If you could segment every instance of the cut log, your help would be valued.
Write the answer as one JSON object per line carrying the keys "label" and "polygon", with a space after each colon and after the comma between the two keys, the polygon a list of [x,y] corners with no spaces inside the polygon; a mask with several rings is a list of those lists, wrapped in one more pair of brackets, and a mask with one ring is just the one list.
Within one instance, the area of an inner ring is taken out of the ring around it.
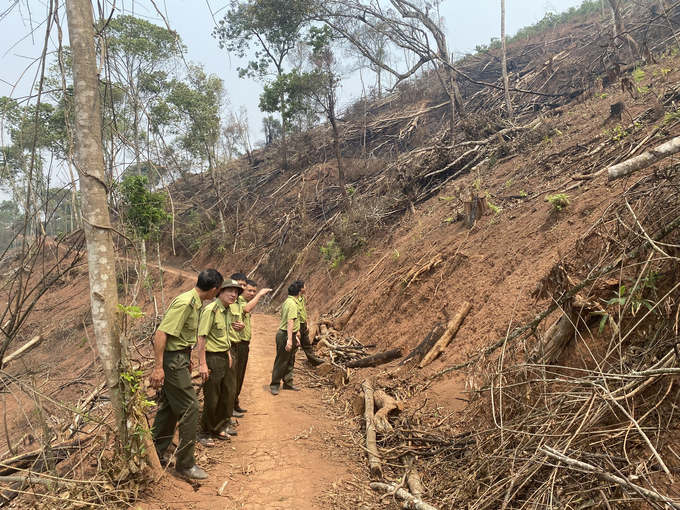
{"label": "cut log", "polygon": [[425,355],[430,351],[433,346],[445,331],[445,327],[444,323],[440,321],[435,326],[420,344],[413,349],[399,364],[398,366],[402,366],[410,361],[420,362]]}
{"label": "cut log", "polygon": [[361,300],[357,299],[352,304],[341,317],[340,317],[333,322],[333,328],[337,331],[342,331],[356,311]]}
{"label": "cut log", "polygon": [[402,459],[404,465],[410,467],[407,474],[406,482],[412,495],[418,498],[420,498],[425,492],[421,479],[420,475],[415,466],[415,459],[413,455],[409,455]]}
{"label": "cut log", "polygon": [[457,332],[465,317],[469,312],[472,306],[470,302],[465,301],[454,318],[448,323],[446,331],[422,360],[419,365],[420,368],[423,368],[433,361],[448,345]]}
{"label": "cut log", "polygon": [[404,489],[403,488],[399,488],[394,484],[388,484],[377,482],[371,482],[370,485],[372,489],[384,493],[391,494],[404,501],[404,508],[416,510],[437,510],[437,508],[429,504],[414,496]]}
{"label": "cut log", "polygon": [[565,313],[548,328],[542,340],[538,342],[530,357],[530,361],[541,364],[548,364],[553,362],[557,359],[568,343],[571,338],[573,338],[575,330],[574,326],[575,322],[578,318],[578,314],[570,310],[569,313]]}
{"label": "cut log", "polygon": [[375,366],[387,363],[393,360],[401,357],[403,354],[401,347],[388,351],[349,362],[345,366],[348,368],[362,368]]}
{"label": "cut log", "polygon": [[608,168],[608,177],[609,181],[624,177],[634,172],[645,168],[680,151],[680,137],[676,137],[665,143],[651,150],[634,157],[630,159],[612,166]]}
{"label": "cut log", "polygon": [[376,432],[374,422],[374,392],[370,380],[366,379],[362,384],[364,392],[365,409],[364,416],[366,427],[366,449],[368,453],[370,474],[372,478],[378,478],[382,477],[381,461],[379,455],[376,442]]}
{"label": "cut log", "polygon": [[374,398],[375,408],[379,410],[374,414],[374,420],[376,432],[384,435],[393,432],[393,428],[388,420],[388,415],[395,410],[399,414],[403,409],[403,402],[397,401],[382,390],[376,390],[374,393]]}
{"label": "cut log", "polygon": [[33,338],[17,350],[2,360],[2,366],[5,366],[14,359],[19,356],[38,343],[42,340],[42,336],[38,335]]}
{"label": "cut log", "polygon": [[562,316],[549,327],[544,336],[537,344],[530,354],[527,361],[531,363],[546,364],[554,363],[574,336],[576,329],[576,325],[584,325],[587,319],[587,315],[594,313],[603,314],[604,310],[599,304],[585,300],[581,296],[577,295],[564,305]]}

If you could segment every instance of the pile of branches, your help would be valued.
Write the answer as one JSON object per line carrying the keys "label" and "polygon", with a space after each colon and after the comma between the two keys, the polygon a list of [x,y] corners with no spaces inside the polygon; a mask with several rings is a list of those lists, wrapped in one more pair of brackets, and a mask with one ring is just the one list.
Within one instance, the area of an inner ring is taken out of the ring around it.
{"label": "pile of branches", "polygon": [[[528,323],[512,331],[468,361],[434,375],[433,379],[454,371],[468,370],[469,406],[457,422],[424,407],[388,416],[391,426],[378,429],[374,417],[367,415],[369,384],[364,383],[364,432],[354,440],[367,452],[373,488],[405,499],[408,508],[429,508],[424,500],[443,508],[499,509],[528,507],[583,508],[680,508],[680,496],[672,485],[680,467],[676,413],[680,392],[680,306],[680,177],[676,164],[665,162],[655,169],[634,177],[620,197],[609,206],[577,243],[573,256],[560,260],[538,285],[534,296],[550,305]],[[396,401],[422,391],[423,387],[403,387],[404,381],[393,381],[386,391]],[[408,478],[416,465],[424,491],[417,501],[409,499]],[[550,328],[540,328],[549,317],[556,318]]]}

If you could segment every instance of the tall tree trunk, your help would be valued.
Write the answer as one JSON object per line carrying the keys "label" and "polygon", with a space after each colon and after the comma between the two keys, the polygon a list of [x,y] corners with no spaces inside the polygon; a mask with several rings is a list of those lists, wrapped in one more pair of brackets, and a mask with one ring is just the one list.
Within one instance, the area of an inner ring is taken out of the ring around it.
{"label": "tall tree trunk", "polygon": [[333,106],[329,111],[329,120],[332,126],[334,142],[334,149],[336,157],[338,169],[338,183],[340,187],[343,206],[345,213],[350,214],[350,206],[349,199],[346,188],[345,175],[344,166],[342,160],[339,141],[339,132]]}
{"label": "tall tree trunk", "polygon": [[511,122],[514,122],[514,114],[510,98],[507,68],[506,45],[505,22],[505,0],[501,0],[501,36],[502,58],[502,73],[506,105],[509,118]]}
{"label": "tall tree trunk", "polygon": [[280,98],[281,127],[282,139],[282,170],[285,171],[287,170],[287,152],[286,135],[285,112],[286,112],[284,100],[284,95],[282,91]]}
{"label": "tall tree trunk", "polygon": [[152,290],[149,279],[147,253],[146,240],[140,239],[139,245],[140,251],[140,270],[141,276],[140,276],[142,288],[147,290],[147,293],[149,298],[149,302],[153,302],[153,297]]}
{"label": "tall tree trunk", "polygon": [[632,53],[634,58],[639,54],[639,48],[637,44],[630,34],[623,35],[625,32],[625,28],[621,12],[621,0],[609,0],[610,6],[612,7],[615,24],[614,31],[614,40],[620,39],[628,42]]}
{"label": "tall tree trunk", "polygon": [[124,406],[119,383],[122,354],[116,312],[118,302],[115,265],[115,255],[109,214],[105,181],[103,151],[101,139],[101,119],[99,87],[97,72],[92,6],[89,0],[65,0],[70,44],[72,52],[73,72],[76,152],[75,163],[80,176],[82,199],[83,222],[87,245],[92,318],[99,355],[104,370],[117,429],[119,444],[127,444]]}

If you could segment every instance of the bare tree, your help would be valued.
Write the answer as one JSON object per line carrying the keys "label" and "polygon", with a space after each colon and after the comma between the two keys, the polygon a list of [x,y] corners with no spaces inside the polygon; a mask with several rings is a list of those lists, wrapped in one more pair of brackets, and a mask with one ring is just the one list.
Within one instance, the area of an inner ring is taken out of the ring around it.
{"label": "bare tree", "polygon": [[[450,128],[453,141],[456,111],[462,112],[464,106],[457,83],[458,73],[453,64],[448,48],[445,34],[439,19],[433,19],[430,13],[430,4],[406,0],[390,0],[391,8],[384,8],[379,2],[364,2],[360,0],[337,0],[324,3],[321,7],[321,19],[348,40],[360,53],[377,67],[397,77],[397,83],[411,77],[428,62],[432,64],[439,80],[450,101],[451,109]],[[365,30],[364,26],[368,26],[370,30],[383,35],[393,44],[419,57],[415,63],[402,70],[389,64],[383,55],[376,54],[376,48],[366,44],[361,35]]]}
{"label": "bare tree", "polygon": [[120,367],[123,351],[119,338],[119,329],[116,317],[116,309],[118,302],[115,265],[115,254],[108,206],[101,135],[101,110],[94,33],[94,22],[91,3],[87,0],[66,0],[66,8],[69,37],[72,53],[75,123],[74,127],[76,147],[75,165],[79,174],[81,186],[83,222],[87,246],[92,317],[99,355],[104,370],[120,443],[127,444],[124,405],[120,384]]}
{"label": "bare tree", "polygon": [[508,76],[507,71],[507,61],[505,25],[505,0],[501,0],[501,36],[502,58],[502,75],[504,87],[505,98],[508,116],[511,121],[514,121],[514,115],[509,92]]}
{"label": "bare tree", "polygon": [[612,8],[614,20],[614,41],[621,40],[627,41],[634,56],[639,54],[639,49],[637,44],[630,34],[627,33],[624,25],[621,10],[621,0],[608,0]]}

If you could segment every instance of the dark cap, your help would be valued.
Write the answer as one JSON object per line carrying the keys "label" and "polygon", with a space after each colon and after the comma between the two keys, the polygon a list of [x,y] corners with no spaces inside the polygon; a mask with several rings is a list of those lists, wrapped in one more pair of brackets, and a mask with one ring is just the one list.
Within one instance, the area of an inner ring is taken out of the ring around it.
{"label": "dark cap", "polygon": [[243,293],[244,289],[242,285],[237,282],[236,280],[230,279],[225,279],[220,288],[221,291],[221,289],[230,288],[236,288],[240,296]]}

